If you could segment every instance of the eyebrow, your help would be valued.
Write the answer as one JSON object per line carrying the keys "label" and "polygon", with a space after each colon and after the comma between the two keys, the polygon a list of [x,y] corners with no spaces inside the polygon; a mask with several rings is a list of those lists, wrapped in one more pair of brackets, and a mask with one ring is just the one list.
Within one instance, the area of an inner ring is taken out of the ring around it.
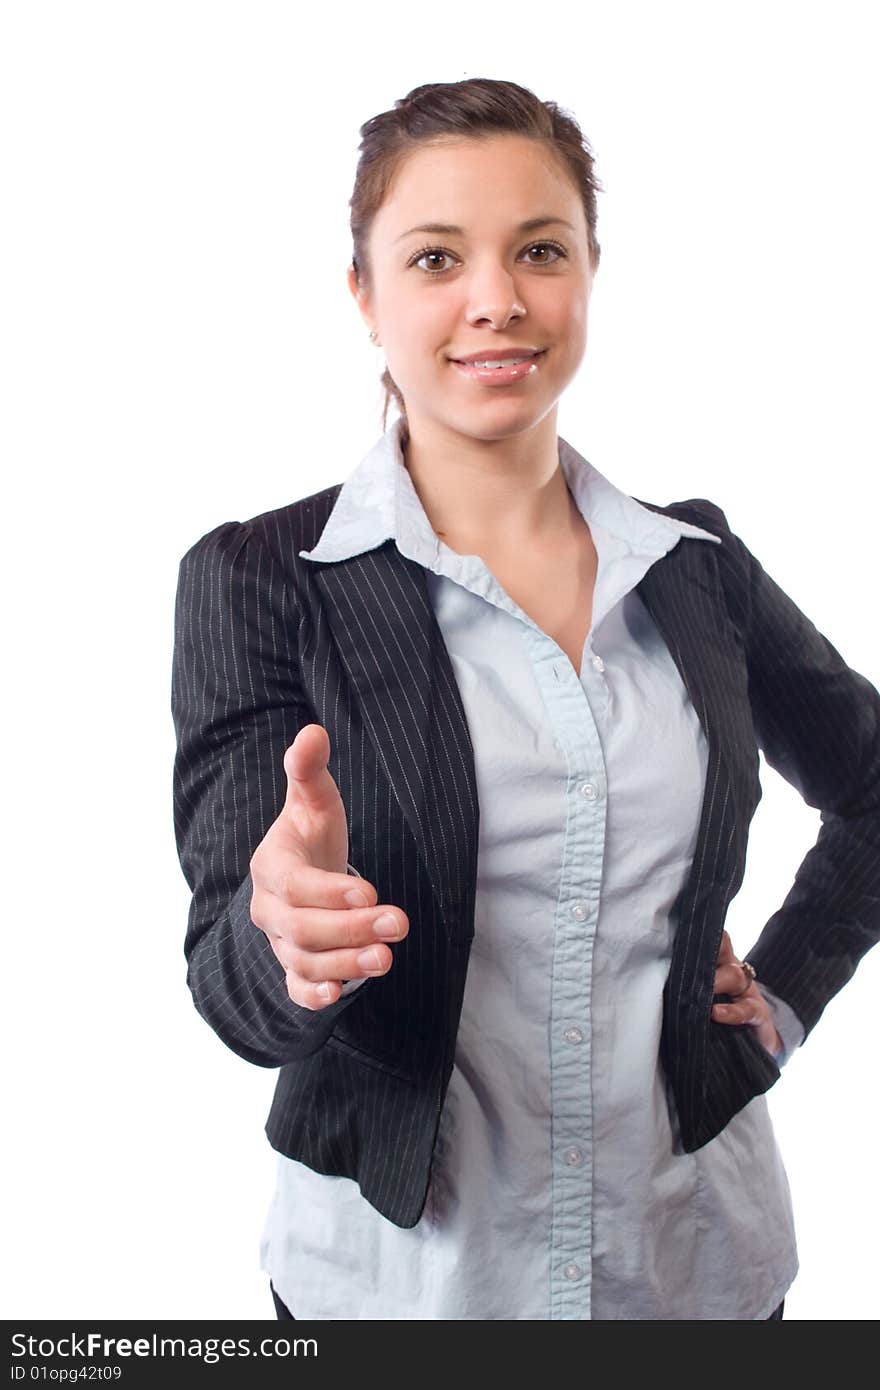
{"label": "eyebrow", "polygon": [[[395,239],[395,243],[414,233],[419,232],[453,235],[466,235],[462,227],[453,224],[439,223],[427,223],[412,227]],[[533,231],[545,226],[557,224],[569,227],[572,231],[576,230],[571,223],[559,217],[548,215],[542,215],[522,222],[515,231],[522,233]]]}

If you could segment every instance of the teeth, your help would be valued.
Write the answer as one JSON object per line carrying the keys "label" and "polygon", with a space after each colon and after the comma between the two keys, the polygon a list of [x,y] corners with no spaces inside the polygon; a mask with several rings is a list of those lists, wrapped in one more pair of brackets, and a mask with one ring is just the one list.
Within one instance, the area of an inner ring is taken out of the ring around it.
{"label": "teeth", "polygon": [[528,358],[516,358],[497,361],[478,361],[466,363],[466,365],[492,369],[516,365],[524,361],[531,360]]}

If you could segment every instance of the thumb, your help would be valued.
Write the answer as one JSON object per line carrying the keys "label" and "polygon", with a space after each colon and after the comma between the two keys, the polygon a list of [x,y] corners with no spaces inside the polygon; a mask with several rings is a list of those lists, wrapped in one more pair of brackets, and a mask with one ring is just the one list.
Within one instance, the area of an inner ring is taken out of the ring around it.
{"label": "thumb", "polygon": [[283,764],[287,777],[287,790],[284,810],[291,810],[295,804],[315,813],[328,813],[342,803],[337,786],[328,768],[331,747],[328,732],[319,724],[309,724],[302,728],[284,754]]}

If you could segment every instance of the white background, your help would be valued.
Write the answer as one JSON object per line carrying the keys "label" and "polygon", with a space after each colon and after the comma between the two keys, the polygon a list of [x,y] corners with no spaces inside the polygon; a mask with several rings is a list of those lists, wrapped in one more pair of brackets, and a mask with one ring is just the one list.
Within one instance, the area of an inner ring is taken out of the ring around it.
{"label": "white background", "polygon": [[[381,432],[380,365],[344,281],[351,248],[347,217],[361,124],[421,83],[479,76],[513,79],[574,113],[598,157],[601,253],[585,364],[560,405],[559,432],[619,486],[646,500],[711,497],[770,572],[856,669],[880,684],[874,549],[877,534],[878,104],[871,4],[785,3],[412,5],[308,8],[290,3],[6,3],[0,36],[2,352],[6,619],[4,782],[6,787],[5,1039],[4,1316],[36,1318],[248,1318],[274,1315],[257,1248],[275,1171],[263,1130],[276,1074],[238,1060],[194,1012],[181,951],[189,899],[172,836],[170,670],[177,561],[202,533],[342,481]],[[875,1044],[880,951],[868,956],[768,1095],[794,1198],[802,1269],[785,1302],[787,1319],[875,1319],[880,1309],[874,1254],[880,1243]],[[727,921],[742,954],[780,903],[818,830],[819,816],[766,766],[745,881]]]}

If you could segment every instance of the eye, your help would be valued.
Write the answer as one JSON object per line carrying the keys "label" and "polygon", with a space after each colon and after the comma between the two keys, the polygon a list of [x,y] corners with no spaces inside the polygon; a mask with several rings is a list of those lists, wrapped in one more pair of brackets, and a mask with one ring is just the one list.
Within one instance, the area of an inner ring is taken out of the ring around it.
{"label": "eye", "polygon": [[[439,258],[452,258],[452,253],[437,247],[423,247],[408,261],[408,266],[416,265],[423,269],[427,275],[433,276],[443,274],[445,267],[422,267],[418,264],[423,260],[430,257]],[[540,241],[532,243],[526,248],[526,252],[531,252],[538,248],[550,250],[554,253],[554,259],[550,260],[532,261],[532,265],[553,265],[556,260],[567,256],[565,249],[558,243],[550,241]]]}
{"label": "eye", "polygon": [[[420,261],[428,257],[433,257],[438,258],[447,257],[451,254],[439,248],[425,247],[407,264],[412,265],[419,265]],[[442,267],[423,267],[428,274],[435,274],[442,273]]]}
{"label": "eye", "polygon": [[[532,251],[536,247],[552,250],[555,254],[555,258],[565,257],[566,253],[559,243],[543,241],[534,243],[526,250]],[[555,263],[552,261],[543,261],[539,264],[550,264]]]}

